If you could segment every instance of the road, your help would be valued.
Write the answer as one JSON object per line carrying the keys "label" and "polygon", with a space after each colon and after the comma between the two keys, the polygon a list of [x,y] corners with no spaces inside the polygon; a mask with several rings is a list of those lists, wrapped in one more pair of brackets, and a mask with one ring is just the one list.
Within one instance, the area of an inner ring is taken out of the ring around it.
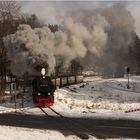
{"label": "road", "polygon": [[12,113],[14,114],[1,114],[0,117],[0,125],[12,126],[21,127],[31,128],[38,129],[44,129],[55,130],[59,131],[65,135],[69,135],[73,132],[70,132],[70,129],[78,132],[87,135],[87,136],[91,134],[97,137],[98,138],[105,138],[103,139],[110,138],[117,138],[121,137],[126,138],[133,138],[140,139],[140,121],[122,120],[113,120],[101,119],[81,118],[69,118],[63,119],[59,117],[54,116],[53,118],[45,116],[46,115],[34,115],[16,114]]}

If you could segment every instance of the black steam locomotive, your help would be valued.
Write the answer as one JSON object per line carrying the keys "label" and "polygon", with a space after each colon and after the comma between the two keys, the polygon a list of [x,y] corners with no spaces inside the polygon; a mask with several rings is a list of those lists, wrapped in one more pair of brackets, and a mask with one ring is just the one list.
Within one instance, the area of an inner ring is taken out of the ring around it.
{"label": "black steam locomotive", "polygon": [[51,77],[44,76],[46,77],[40,76],[36,77],[32,82],[33,90],[33,100],[34,104],[38,107],[47,106],[53,106],[54,102],[54,95],[55,87],[52,82],[50,78]]}

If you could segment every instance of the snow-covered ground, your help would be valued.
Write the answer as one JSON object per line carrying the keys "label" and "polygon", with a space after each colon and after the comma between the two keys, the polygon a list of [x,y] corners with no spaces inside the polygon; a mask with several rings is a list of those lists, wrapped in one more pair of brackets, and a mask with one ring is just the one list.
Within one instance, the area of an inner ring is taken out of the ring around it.
{"label": "snow-covered ground", "polygon": [[[72,135],[65,137],[64,135],[57,131],[46,130],[32,129],[26,128],[12,127],[4,126],[0,126],[0,140],[81,140],[80,138],[74,135]],[[126,138],[122,138],[118,139],[107,139],[110,140],[132,140],[132,139]],[[93,137],[91,137],[87,140],[97,140],[97,138]],[[133,140],[137,140],[135,139],[133,139]]]}
{"label": "snow-covered ground", "polygon": [[[76,85],[72,85],[61,89],[57,89],[55,93],[55,104],[52,109],[54,109],[65,116],[74,117],[88,117],[97,118],[124,119],[139,120],[140,122],[140,111],[127,113],[124,112],[128,110],[140,108],[140,77],[138,76],[130,76],[130,87],[128,90],[127,85],[127,78],[111,79],[102,79],[98,77],[91,77],[85,78],[84,83],[81,83]],[[4,126],[0,126],[0,138],[1,140],[1,136],[3,140],[9,140],[5,135],[5,133],[9,131],[10,135],[10,140],[17,140],[35,139],[41,135],[41,140],[47,139],[50,140],[56,139],[56,135],[58,140],[69,139],[79,139],[78,137],[74,136],[65,137],[64,135],[60,133],[55,131],[41,130],[36,130],[11,127]],[[31,107],[30,109],[28,108],[24,113],[28,114],[43,115],[39,109],[34,107],[34,106],[31,101],[31,97],[29,97],[27,101],[24,103],[26,107]],[[14,107],[14,103],[2,103],[1,106],[1,111],[12,108]],[[25,138],[21,138],[20,135],[24,135],[25,134],[26,132],[26,134]],[[19,130],[17,135],[17,130]],[[90,139],[94,139],[96,138],[92,138]]]}
{"label": "snow-covered ground", "polygon": [[[57,100],[56,101],[56,106],[53,107],[55,108],[59,107],[57,105],[61,103],[69,113],[68,114],[77,117],[75,116],[96,117],[106,117],[120,119],[120,118],[129,119],[140,120],[140,112],[124,113],[128,110],[140,108],[140,77],[136,76],[131,76],[130,81],[130,87],[128,90],[127,85],[127,80],[126,78],[114,79],[110,79],[92,78],[90,77],[85,79],[85,82],[80,84],[74,85],[69,86],[62,89],[58,89],[56,92],[56,96]],[[60,109],[61,112],[61,108],[57,108]]]}
{"label": "snow-covered ground", "polygon": [[66,140],[71,140],[76,139],[74,140],[79,140],[81,139],[76,136],[72,135],[73,136],[67,136],[67,139],[64,135],[57,131],[46,130],[32,129],[26,128],[12,127],[4,126],[0,126],[0,140],[63,140],[68,139]]}

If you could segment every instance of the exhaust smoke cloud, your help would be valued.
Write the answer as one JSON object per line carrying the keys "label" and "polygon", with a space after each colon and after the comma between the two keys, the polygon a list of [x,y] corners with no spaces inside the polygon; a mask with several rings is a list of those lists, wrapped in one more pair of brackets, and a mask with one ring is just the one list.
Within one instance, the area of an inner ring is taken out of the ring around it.
{"label": "exhaust smoke cloud", "polygon": [[[105,32],[104,33],[104,28],[107,27],[107,22],[105,26],[101,26],[100,24],[96,24],[92,29],[89,29],[81,23],[74,23],[74,21],[70,18],[67,19],[66,18],[63,24],[64,26],[64,31],[59,31],[55,33],[52,33],[48,27],[37,28],[33,29],[28,25],[20,25],[17,32],[4,38],[4,41],[6,46],[8,50],[8,56],[10,60],[12,60],[11,68],[13,73],[18,74],[23,74],[24,72],[28,72],[33,71],[33,66],[39,64],[43,63],[47,63],[48,65],[49,70],[48,72],[49,74],[53,72],[56,65],[56,58],[61,58],[60,63],[64,62],[64,65],[68,66],[71,61],[72,60],[78,58],[83,58],[87,55],[87,51],[91,51],[93,53],[98,53],[102,47],[106,44],[107,38],[107,36]],[[97,19],[99,21],[101,17],[98,19],[98,16]]]}
{"label": "exhaust smoke cloud", "polygon": [[52,33],[48,27],[46,26],[39,28],[32,29],[29,25],[24,24],[19,26],[17,32],[14,34],[9,35],[4,38],[5,45],[8,50],[8,56],[11,61],[12,59],[11,69],[14,74],[19,75],[25,72],[32,72],[34,68],[37,64],[48,64],[48,72],[49,74],[53,73],[57,62],[62,63],[67,67],[73,59],[79,59],[84,66],[91,66],[95,68],[100,71],[106,71],[110,67],[111,67],[110,71],[114,71],[118,68],[118,63],[117,58],[115,53],[122,48],[126,48],[124,51],[127,51],[127,46],[133,42],[132,33],[135,29],[134,28],[134,20],[130,13],[124,4],[123,5],[116,3],[111,6],[94,8],[94,10],[88,9],[76,9],[75,15],[73,14],[74,10],[70,11],[69,9],[67,14],[66,12],[62,20],[63,30],[59,30],[58,32]]}

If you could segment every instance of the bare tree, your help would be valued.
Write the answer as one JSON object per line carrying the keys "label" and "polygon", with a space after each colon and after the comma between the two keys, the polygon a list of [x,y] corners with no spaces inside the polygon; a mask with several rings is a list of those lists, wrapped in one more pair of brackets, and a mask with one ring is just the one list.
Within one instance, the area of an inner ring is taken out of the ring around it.
{"label": "bare tree", "polygon": [[82,65],[80,64],[81,63],[75,60],[74,59],[71,63],[70,70],[72,75],[74,75],[81,74],[83,69]]}
{"label": "bare tree", "polygon": [[0,1],[0,20],[3,21],[7,20],[11,20],[15,19],[13,20],[19,19],[20,16],[21,18],[20,11],[21,7],[16,3],[18,2],[12,1]]}
{"label": "bare tree", "polygon": [[28,15],[30,14],[26,14],[25,16],[24,14],[24,19],[25,23],[30,25],[32,28],[38,28],[43,26],[36,15],[34,14]]}
{"label": "bare tree", "polygon": [[0,1],[0,67],[1,89],[1,93],[3,93],[5,88],[6,74],[6,69],[8,61],[7,62],[6,54],[6,50],[3,43],[3,37],[7,35],[15,32],[18,24],[19,24],[19,20],[21,17],[20,10],[20,6],[16,3],[18,2],[12,1]]}

